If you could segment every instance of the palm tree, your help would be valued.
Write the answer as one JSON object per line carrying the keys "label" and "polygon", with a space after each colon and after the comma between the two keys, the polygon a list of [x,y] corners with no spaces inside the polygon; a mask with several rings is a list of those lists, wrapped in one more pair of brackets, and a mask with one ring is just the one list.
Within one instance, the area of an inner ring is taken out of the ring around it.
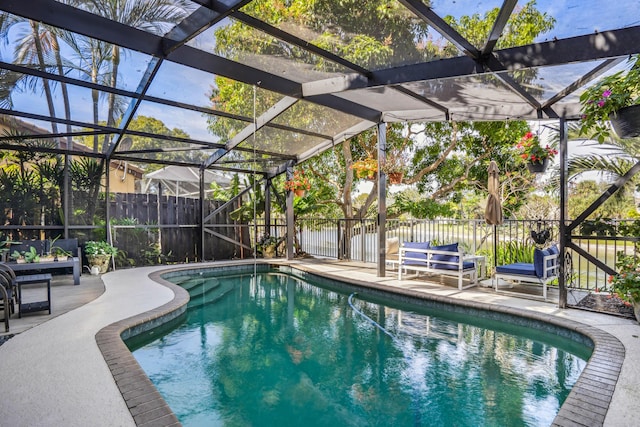
{"label": "palm tree", "polygon": [[[597,172],[603,175],[608,181],[612,183],[625,174],[637,163],[640,161],[640,147],[637,139],[620,139],[616,137],[612,137],[608,144],[604,145],[594,142],[587,146],[595,148],[594,152],[588,154],[576,156],[568,160],[569,180],[575,178],[579,175],[588,172]],[[615,193],[615,197],[628,197],[640,184],[640,176],[636,175]]]}
{"label": "palm tree", "polygon": [[[188,10],[194,6],[191,2],[184,0],[173,1],[169,0],[154,0],[142,2],[134,0],[88,0],[88,7],[92,12],[114,21],[157,34],[162,34],[172,27],[171,26],[185,18]],[[120,61],[120,47],[116,45],[110,45],[111,49],[110,57],[111,65],[109,86],[116,88],[117,86]],[[108,99],[107,126],[115,125],[116,95],[110,92]],[[108,146],[108,142],[105,138],[104,151]]]}
{"label": "palm tree", "polygon": [[[37,22],[23,19],[3,12],[0,16],[0,36],[7,45],[9,42],[9,32],[13,27],[29,23],[30,31],[23,31],[22,36],[16,45],[14,54],[16,63],[29,67],[37,67],[42,71],[46,72],[50,65],[47,62],[48,56],[52,49],[52,44],[48,32]],[[46,79],[42,79],[42,88],[45,94],[50,116],[55,118],[55,110],[50,82]],[[25,77],[19,79],[33,89],[37,87],[39,80],[34,78],[28,79]],[[51,125],[53,133],[57,133],[57,124],[53,121]]]}
{"label": "palm tree", "polygon": [[[70,63],[67,67],[79,73],[82,79],[97,84],[107,85],[110,80],[109,68],[110,56],[110,45],[102,41],[66,32],[60,33],[61,39],[70,47],[73,53]],[[93,88],[91,92],[92,104],[93,124],[99,124],[99,104],[100,92]],[[98,153],[99,145],[98,135],[93,135],[93,151]]]}

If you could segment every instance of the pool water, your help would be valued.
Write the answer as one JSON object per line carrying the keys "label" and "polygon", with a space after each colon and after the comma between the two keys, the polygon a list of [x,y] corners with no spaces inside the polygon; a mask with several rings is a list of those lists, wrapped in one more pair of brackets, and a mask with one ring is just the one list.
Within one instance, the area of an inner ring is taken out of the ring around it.
{"label": "pool water", "polygon": [[135,337],[127,342],[133,354],[184,426],[549,426],[584,367],[592,350],[587,346],[543,331],[435,308],[381,301],[364,293],[339,292],[340,286],[320,287],[293,276],[276,272],[222,276],[214,273],[193,273],[188,277],[169,278],[187,288],[192,296],[185,322],[165,334],[154,331]]}

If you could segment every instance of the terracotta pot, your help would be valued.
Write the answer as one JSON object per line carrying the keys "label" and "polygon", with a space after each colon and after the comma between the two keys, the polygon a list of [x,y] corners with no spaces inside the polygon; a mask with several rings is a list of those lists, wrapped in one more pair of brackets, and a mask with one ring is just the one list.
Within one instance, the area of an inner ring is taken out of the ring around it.
{"label": "terracotta pot", "polygon": [[624,139],[629,138],[640,137],[640,105],[634,105],[632,106],[624,107],[610,115],[610,120],[615,132],[619,137]]}
{"label": "terracotta pot", "polygon": [[295,189],[294,192],[295,195],[299,197],[304,197],[305,193],[305,190],[303,189]]}
{"label": "terracotta pot", "polygon": [[548,166],[549,161],[548,157],[541,162],[528,162],[527,165],[528,170],[532,173],[544,173]]}
{"label": "terracotta pot", "polygon": [[403,176],[403,172],[390,172],[389,174],[388,172],[389,182],[391,184],[401,184],[402,182]]}
{"label": "terracotta pot", "polygon": [[100,273],[106,273],[109,267],[109,262],[112,255],[88,255],[87,258],[90,267],[98,267]]}

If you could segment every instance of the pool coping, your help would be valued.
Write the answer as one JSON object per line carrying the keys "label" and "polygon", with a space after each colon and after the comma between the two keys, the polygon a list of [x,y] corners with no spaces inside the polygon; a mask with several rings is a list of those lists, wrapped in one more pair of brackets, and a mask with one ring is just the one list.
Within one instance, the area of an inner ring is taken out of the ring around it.
{"label": "pool coping", "polygon": [[[564,427],[577,426],[602,426],[609,408],[625,356],[625,348],[617,338],[605,331],[576,321],[538,312],[477,301],[464,300],[345,277],[326,272],[320,272],[301,264],[278,263],[273,266],[286,266],[306,273],[356,286],[417,299],[449,304],[485,311],[491,311],[546,323],[584,335],[594,343],[594,350],[585,367],[553,421],[552,426]],[[209,264],[198,267],[193,265],[164,269],[148,274],[150,279],[174,291],[174,300],[152,310],[119,321],[102,328],[94,337],[105,360],[137,426],[153,427],[168,426],[179,426],[180,422],[122,340],[177,318],[186,312],[189,295],[185,289],[162,278],[165,274],[178,271],[201,269],[229,268],[229,264],[216,266]],[[270,265],[270,262],[259,262],[263,265]]]}

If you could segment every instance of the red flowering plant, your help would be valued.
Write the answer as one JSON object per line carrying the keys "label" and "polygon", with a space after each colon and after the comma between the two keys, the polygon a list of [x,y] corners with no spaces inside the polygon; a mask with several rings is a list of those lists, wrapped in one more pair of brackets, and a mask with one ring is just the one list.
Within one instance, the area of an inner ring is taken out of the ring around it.
{"label": "red flowering plant", "polygon": [[640,302],[640,258],[635,255],[630,255],[626,254],[622,251],[618,251],[616,266],[618,269],[618,274],[609,277],[609,281],[612,291],[621,299],[628,302]]}
{"label": "red flowering plant", "polygon": [[539,137],[531,132],[527,132],[520,140],[515,147],[522,153],[520,155],[523,160],[533,163],[542,163],[547,159],[552,160],[558,153],[558,151],[548,145],[542,147],[540,143]]}
{"label": "red flowering plant", "polygon": [[292,179],[286,181],[284,185],[285,190],[289,191],[302,190],[310,190],[311,186],[309,179],[305,177],[303,171],[299,170],[294,171]]}
{"label": "red flowering plant", "polygon": [[602,143],[610,136],[610,130],[609,121],[620,109],[640,103],[640,55],[634,55],[629,58],[630,67],[628,71],[624,70],[603,78],[599,82],[585,90],[580,96],[581,110],[580,135],[585,135]]}

